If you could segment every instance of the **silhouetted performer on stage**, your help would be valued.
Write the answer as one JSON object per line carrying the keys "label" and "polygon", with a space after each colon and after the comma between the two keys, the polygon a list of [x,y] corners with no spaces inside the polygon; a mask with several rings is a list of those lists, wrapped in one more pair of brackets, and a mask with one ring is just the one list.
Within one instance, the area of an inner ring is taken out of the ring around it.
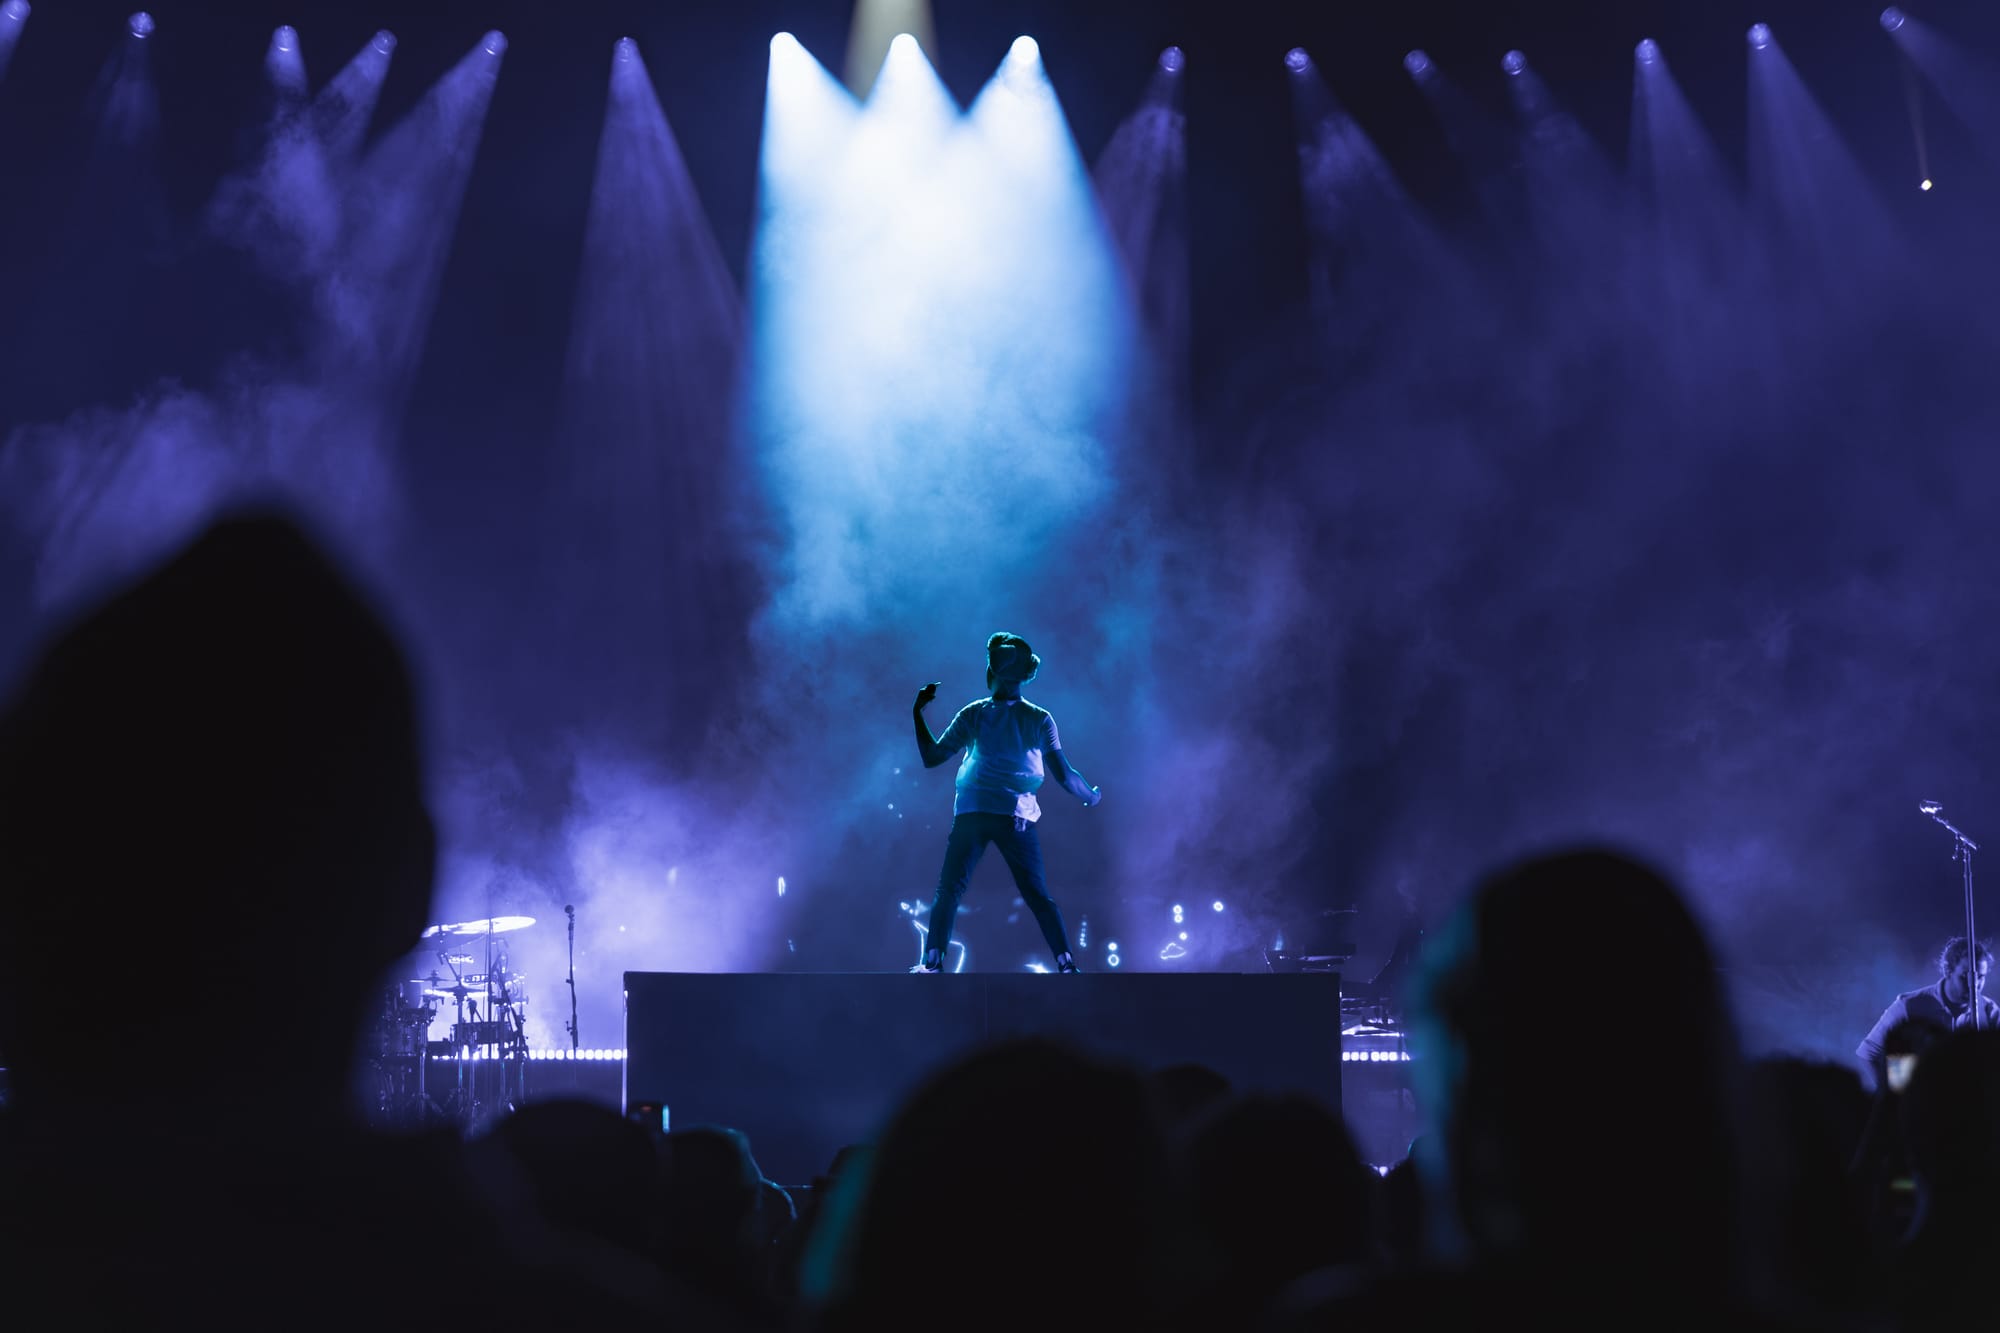
{"label": "silhouetted performer on stage", "polygon": [[939,738],[933,739],[922,711],[936,696],[938,683],[926,684],[918,693],[913,710],[919,751],[926,769],[942,765],[961,749],[967,751],[957,773],[953,820],[931,915],[923,960],[912,972],[938,973],[950,942],[955,917],[973,869],[988,843],[997,844],[1023,899],[1035,917],[1062,973],[1078,971],[1057,905],[1048,895],[1035,825],[1041,814],[1035,795],[1048,771],[1088,808],[1099,803],[1102,794],[1066,761],[1051,714],[1021,697],[1020,687],[1036,676],[1041,663],[1023,637],[997,632],[987,640],[987,683],[992,695],[964,706]]}
{"label": "silhouetted performer on stage", "polygon": [[[1878,1086],[1884,1086],[1886,1077],[1885,1042],[1891,1031],[1906,1020],[1914,1019],[1929,1023],[1942,1032],[1975,1025],[1969,997],[1978,994],[1981,1015],[1978,1026],[2000,1030],[2000,1005],[1983,995],[1992,957],[1990,950],[1981,943],[1969,949],[1967,939],[1955,936],[1945,944],[1937,959],[1940,978],[1934,985],[1898,995],[1857,1048],[1857,1056],[1874,1077]],[[1976,959],[1976,968],[1968,965],[1968,957]]]}

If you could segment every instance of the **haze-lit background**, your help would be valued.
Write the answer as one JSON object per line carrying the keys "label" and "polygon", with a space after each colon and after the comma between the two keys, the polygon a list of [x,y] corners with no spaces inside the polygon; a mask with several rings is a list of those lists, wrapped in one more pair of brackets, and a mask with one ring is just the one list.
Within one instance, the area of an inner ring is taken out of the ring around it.
{"label": "haze-lit background", "polygon": [[[434,799],[445,833],[435,918],[535,915],[511,940],[538,1046],[561,1041],[564,904],[573,904],[584,1044],[612,1040],[626,968],[886,970],[908,966],[950,815],[950,770],[920,771],[905,714],[918,684],[943,681],[934,728],[981,691],[985,635],[1021,632],[1046,661],[1030,690],[1107,800],[1089,813],[1051,787],[1041,828],[1054,891],[1097,967],[1243,969],[1332,907],[1354,906],[1364,976],[1410,914],[1435,922],[1481,869],[1530,847],[1585,836],[1631,845],[1681,877],[1728,959],[1751,1044],[1843,1053],[1962,918],[1946,836],[1915,810],[1922,797],[1995,838],[1996,647],[1996,166],[2000,17],[1972,2],[1914,6],[1899,45],[1868,4],[994,3],[157,4],[149,37],[128,34],[129,6],[45,0],[0,36],[0,662],[11,675],[51,625],[235,498],[277,495],[304,509],[370,583],[406,635],[428,702]],[[1021,968],[1042,950],[995,857],[959,919],[970,968]],[[199,885],[106,886],[107,901],[185,911]],[[1578,984],[1638,986],[1609,938]]]}

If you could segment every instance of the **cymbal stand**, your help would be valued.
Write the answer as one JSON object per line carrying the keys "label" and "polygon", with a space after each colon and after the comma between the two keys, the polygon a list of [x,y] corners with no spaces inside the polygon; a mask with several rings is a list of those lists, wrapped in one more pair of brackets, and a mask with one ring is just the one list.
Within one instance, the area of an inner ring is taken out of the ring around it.
{"label": "cymbal stand", "polygon": [[1978,949],[1975,924],[1972,856],[1978,845],[1961,830],[1943,817],[1941,805],[1933,800],[1920,803],[1920,810],[1946,829],[1954,838],[1954,859],[1961,863],[1964,900],[1968,1003],[1972,1016],[1972,1025],[1976,1031],[1983,1026],[1983,1009],[1978,982]]}

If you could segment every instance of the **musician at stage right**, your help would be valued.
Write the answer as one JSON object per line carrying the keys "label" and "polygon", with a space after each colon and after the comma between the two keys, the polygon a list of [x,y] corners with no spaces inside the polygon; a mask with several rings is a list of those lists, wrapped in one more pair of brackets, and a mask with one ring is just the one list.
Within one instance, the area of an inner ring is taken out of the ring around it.
{"label": "musician at stage right", "polygon": [[1962,936],[1948,940],[1938,955],[1939,980],[1931,986],[1897,995],[1859,1046],[1856,1053],[1879,1087],[1886,1084],[1885,1042],[1891,1031],[1906,1020],[1916,1019],[1936,1027],[1940,1033],[1975,1024],[1971,1000],[1976,996],[1979,1007],[1979,1027],[2000,1030],[2000,1005],[1983,995],[1992,959],[1991,951],[1983,944],[1971,944]]}

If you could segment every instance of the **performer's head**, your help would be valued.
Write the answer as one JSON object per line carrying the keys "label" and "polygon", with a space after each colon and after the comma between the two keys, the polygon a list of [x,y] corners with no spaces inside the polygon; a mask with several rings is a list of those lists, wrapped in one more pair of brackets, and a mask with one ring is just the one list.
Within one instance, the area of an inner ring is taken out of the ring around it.
{"label": "performer's head", "polygon": [[[1954,1004],[1963,1003],[1969,993],[1978,992],[1983,993],[1992,959],[1991,951],[1984,943],[1973,942],[1969,947],[1966,937],[1952,937],[1943,947],[1937,960],[1946,998]],[[1976,958],[1976,969],[1968,964],[1968,957]]]}
{"label": "performer's head", "polygon": [[1042,660],[1033,653],[1027,640],[1015,634],[996,632],[987,641],[988,666],[985,679],[989,690],[999,690],[1004,687],[1014,690],[1036,677]]}

